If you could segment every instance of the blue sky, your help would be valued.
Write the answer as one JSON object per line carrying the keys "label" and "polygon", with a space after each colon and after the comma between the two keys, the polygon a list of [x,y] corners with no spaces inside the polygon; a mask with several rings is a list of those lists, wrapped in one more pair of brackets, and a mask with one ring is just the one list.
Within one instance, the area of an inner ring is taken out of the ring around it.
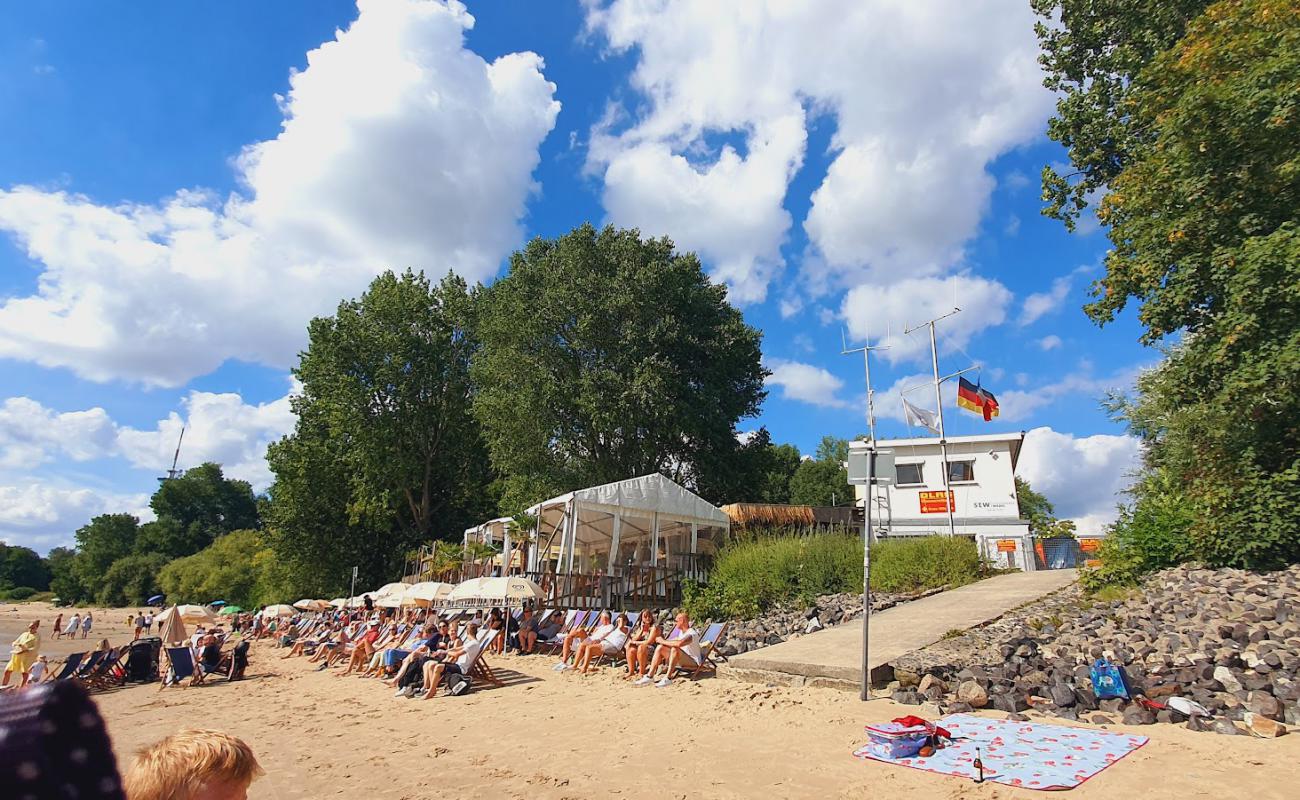
{"label": "blue sky", "polygon": [[[940,362],[945,373],[979,362],[983,384],[1001,398],[1003,417],[990,423],[947,406],[949,433],[1029,430],[1022,471],[1086,529],[1106,522],[1138,450],[1096,403],[1159,356],[1140,344],[1132,313],[1099,330],[1080,310],[1106,250],[1105,235],[1087,220],[1075,234],[1039,215],[1038,173],[1064,154],[1042,134],[1054,100],[1041,86],[1027,3],[1011,2],[955,12],[943,3],[828,2],[775,11],[760,3],[662,2],[651,14],[637,3],[403,2],[235,2],[205,6],[91,2],[12,5],[0,30],[0,538],[47,550],[103,510],[141,511],[186,422],[182,467],[211,459],[265,488],[264,446],[291,428],[289,371],[310,317],[361,291],[378,268],[410,266],[489,282],[526,237],[558,235],[586,221],[634,226],[696,252],[763,334],[770,393],[760,418],[741,422],[810,452],[824,433],[849,436],[865,431],[861,359],[840,354],[842,337],[892,346],[872,363],[880,434],[909,435],[897,396],[928,372],[928,344],[900,331],[957,302],[964,311],[941,325]],[[934,396],[922,389],[907,397],[930,408]]]}

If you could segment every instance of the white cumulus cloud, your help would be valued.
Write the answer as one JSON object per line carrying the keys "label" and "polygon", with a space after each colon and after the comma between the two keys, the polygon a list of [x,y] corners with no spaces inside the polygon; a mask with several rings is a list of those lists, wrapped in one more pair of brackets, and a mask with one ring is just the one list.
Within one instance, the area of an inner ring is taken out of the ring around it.
{"label": "white cumulus cloud", "polygon": [[1057,335],[1053,334],[1042,338],[1037,341],[1038,346],[1044,351],[1050,351],[1059,348],[1063,345],[1063,340]]}
{"label": "white cumulus cloud", "polygon": [[937,329],[940,349],[965,348],[977,333],[1004,323],[1012,293],[998,281],[967,275],[954,275],[943,278],[908,278],[892,283],[862,284],[847,292],[841,304],[841,315],[854,339],[864,340],[872,336],[872,342],[888,348],[877,354],[891,363],[927,361],[930,357],[928,331],[923,329],[908,335],[904,333],[907,328],[952,311],[956,304],[962,311],[942,321]]}
{"label": "white cumulus cloud", "polygon": [[160,471],[170,467],[182,426],[186,427],[180,462],[181,468],[209,461],[220,463],[226,476],[250,481],[258,491],[267,488],[273,480],[265,459],[266,446],[293,430],[295,419],[290,407],[290,394],[262,404],[246,404],[239,394],[192,391],[182,400],[184,414],[172,413],[149,430],[117,424],[103,408],[61,413],[47,408],[29,398],[8,398],[0,407],[0,468],[28,468],[62,458],[80,462],[119,457],[139,468]]}
{"label": "white cumulus cloud", "polygon": [[1115,506],[1124,501],[1123,492],[1132,484],[1132,474],[1140,466],[1140,445],[1136,438],[1125,435],[1100,434],[1081,436],[1056,431],[1049,427],[1031,429],[1026,435],[1018,466],[1018,474],[1053,503],[1058,517],[1074,519],[1081,534],[1098,534],[1116,517]]}
{"label": "white cumulus cloud", "polygon": [[844,385],[843,381],[825,369],[801,362],[779,359],[766,359],[766,365],[772,374],[767,378],[767,384],[781,387],[783,398],[795,400],[815,405],[836,408],[846,408],[851,404],[838,396]]}
{"label": "white cumulus cloud", "polygon": [[29,547],[43,553],[56,546],[73,546],[73,533],[95,516],[106,513],[132,513],[145,522],[153,519],[152,511],[148,508],[149,494],[122,494],[87,488],[72,488],[28,482],[9,485],[0,483],[0,539],[9,544]]}
{"label": "white cumulus cloud", "polygon": [[541,143],[553,126],[560,105],[535,53],[510,53],[489,63],[465,47],[464,34],[474,20],[455,0],[359,0],[357,21],[307,55],[307,68],[290,75],[289,90],[280,100],[284,121],[277,137],[248,145],[234,162],[242,190],[223,198],[206,191],[183,190],[159,203],[103,203],[74,193],[23,186],[0,189],[0,225],[41,269],[37,291],[0,302],[0,356],[67,368],[93,380],[125,379],[158,385],[179,385],[233,358],[287,367],[305,338],[305,322],[359,292],[382,269],[417,268],[438,276],[450,268],[472,280],[490,277],[519,238]]}
{"label": "white cumulus cloud", "polygon": [[[632,82],[638,101],[628,112],[611,114],[594,132],[588,167],[604,178],[606,208],[613,220],[650,229],[677,222],[682,245],[703,251],[740,299],[758,299],[780,267],[779,246],[791,221],[782,206],[791,178],[802,167],[808,116],[826,116],[834,121],[831,165],[815,191],[804,226],[812,246],[802,270],[811,294],[903,272],[914,275],[939,274],[961,259],[964,243],[976,232],[995,182],[986,166],[1000,154],[1039,135],[1053,98],[1042,86],[1031,9],[1021,1],[970,4],[900,0],[827,0],[797,4],[775,0],[617,0],[589,4],[587,25],[615,51],[636,53]],[[744,148],[715,145],[719,138],[744,141]],[[702,227],[695,216],[704,210],[711,224]]]}

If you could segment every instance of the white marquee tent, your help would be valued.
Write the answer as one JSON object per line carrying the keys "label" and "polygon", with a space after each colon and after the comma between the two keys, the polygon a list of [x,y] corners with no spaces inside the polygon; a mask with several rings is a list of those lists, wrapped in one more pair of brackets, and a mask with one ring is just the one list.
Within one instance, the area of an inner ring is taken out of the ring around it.
{"label": "white marquee tent", "polygon": [[565,493],[528,508],[528,514],[538,517],[538,540],[529,557],[530,569],[539,570],[541,562],[554,560],[556,572],[611,571],[619,564],[671,565],[686,562],[685,556],[715,552],[731,521],[723,511],[664,476],[657,473]]}

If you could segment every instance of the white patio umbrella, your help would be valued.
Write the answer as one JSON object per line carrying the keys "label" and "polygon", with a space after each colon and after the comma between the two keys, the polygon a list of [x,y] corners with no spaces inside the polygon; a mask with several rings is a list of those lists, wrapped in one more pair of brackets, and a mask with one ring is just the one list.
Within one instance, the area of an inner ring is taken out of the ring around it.
{"label": "white patio umbrella", "polygon": [[385,597],[394,596],[400,597],[404,591],[410,588],[410,584],[403,582],[392,582],[384,585],[374,592],[369,593],[374,601]]}
{"label": "white patio umbrella", "polygon": [[379,608],[389,608],[394,609],[402,607],[402,594],[386,595],[374,600],[374,605]]}
{"label": "white patio umbrella", "polygon": [[343,608],[347,606],[350,598],[343,597],[341,598],[337,598],[329,601],[328,605],[338,608]]}
{"label": "white patio umbrella", "polygon": [[489,600],[498,600],[507,605],[515,605],[528,600],[539,600],[544,599],[545,593],[539,585],[530,579],[519,576],[483,578],[483,582],[477,589],[479,598]]}
{"label": "white patio umbrella", "polygon": [[480,589],[485,582],[491,580],[491,578],[481,577],[466,580],[455,586],[446,598],[451,603],[485,599],[480,594]]}
{"label": "white patio umbrella", "polygon": [[415,605],[413,606],[428,607],[434,602],[446,598],[454,588],[452,584],[431,581],[414,584],[402,594],[402,604],[406,606]]}
{"label": "white patio umbrella", "polygon": [[266,617],[290,617],[294,616],[296,612],[292,606],[284,604],[278,604],[265,607],[261,613]]}
{"label": "white patio umbrella", "polygon": [[317,601],[310,599],[302,599],[291,605],[298,610],[307,611],[315,610],[314,605]]}
{"label": "white patio umbrella", "polygon": [[188,623],[216,624],[217,619],[209,608],[205,606],[192,605],[184,605],[174,606],[181,621]]}

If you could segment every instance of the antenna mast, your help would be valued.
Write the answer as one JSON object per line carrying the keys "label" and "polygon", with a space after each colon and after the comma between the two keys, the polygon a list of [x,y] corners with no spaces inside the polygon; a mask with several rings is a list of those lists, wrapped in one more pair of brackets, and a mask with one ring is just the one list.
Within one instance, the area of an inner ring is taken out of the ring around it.
{"label": "antenna mast", "polygon": [[928,327],[931,347],[934,391],[935,391],[943,472],[943,485],[949,532],[949,536],[955,536],[955,527],[954,514],[955,496],[950,488],[951,477],[944,423],[941,392],[941,384],[945,381],[977,368],[973,366],[941,378],[939,374],[937,358],[936,322],[959,313],[961,309],[955,306],[952,311],[906,329],[904,333],[909,334],[923,327]]}
{"label": "antenna mast", "polygon": [[185,430],[185,426],[182,426],[178,439],[171,468],[167,472],[166,476],[158,479],[160,483],[175,479],[181,475],[177,467],[179,453]]}

